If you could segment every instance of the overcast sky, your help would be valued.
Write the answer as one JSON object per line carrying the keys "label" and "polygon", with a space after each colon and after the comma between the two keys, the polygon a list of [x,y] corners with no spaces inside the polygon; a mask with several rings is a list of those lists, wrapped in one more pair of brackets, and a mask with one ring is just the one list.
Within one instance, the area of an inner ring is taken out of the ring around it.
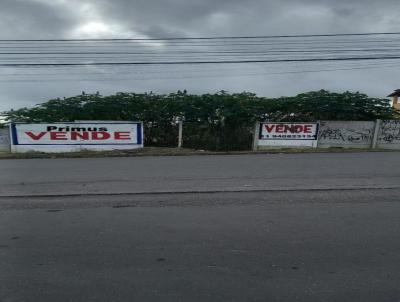
{"label": "overcast sky", "polygon": [[[57,0],[0,0],[0,39],[54,39],[87,38],[140,38],[262,35],[385,32],[400,32],[400,19],[398,15],[400,4],[399,0],[245,0]],[[226,67],[217,72],[215,66],[210,70],[206,67],[197,67],[194,71],[187,67],[163,67],[157,70],[157,66],[139,69],[129,68],[102,70],[107,76],[81,76],[89,71],[83,68],[57,69],[54,77],[54,69],[36,71],[0,67],[0,110],[34,105],[54,97],[73,96],[83,91],[90,92],[100,91],[103,95],[121,91],[152,91],[164,93],[185,89],[193,93],[215,92],[222,89],[233,92],[250,91],[266,96],[294,95],[301,92],[318,89],[362,91],[377,97],[384,97],[394,89],[400,87],[400,67],[393,63],[366,69],[352,69],[335,65],[335,71],[305,72],[284,73],[296,67],[283,64],[279,66],[255,65]],[[4,61],[6,55],[0,55]],[[324,70],[327,66],[319,66]],[[121,77],[120,70],[124,71]]]}

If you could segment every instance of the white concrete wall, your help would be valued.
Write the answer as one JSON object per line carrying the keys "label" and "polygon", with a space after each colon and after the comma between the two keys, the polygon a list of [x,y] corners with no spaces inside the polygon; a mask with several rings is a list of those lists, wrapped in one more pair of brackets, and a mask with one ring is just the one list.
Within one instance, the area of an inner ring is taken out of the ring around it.
{"label": "white concrete wall", "polygon": [[9,129],[7,128],[0,128],[0,152],[10,152],[10,144]]}
{"label": "white concrete wall", "polygon": [[261,149],[276,148],[299,148],[297,147],[304,148],[308,147],[311,148],[316,148],[317,146],[317,140],[259,140],[258,143],[258,149],[263,150]]}
{"label": "white concrete wall", "polygon": [[374,134],[375,125],[375,121],[321,121],[320,126],[318,137],[318,147],[321,148],[339,147],[346,148],[368,148],[372,146],[372,142]]}
{"label": "white concrete wall", "polygon": [[100,146],[81,145],[71,146],[59,146],[55,145],[49,146],[30,146],[19,145],[15,146],[12,146],[12,152],[15,153],[44,152],[42,153],[62,153],[77,152],[86,150],[91,151],[102,151],[125,150],[130,150],[143,148],[143,145],[132,145],[126,146],[122,145],[117,147],[113,146],[100,145]]}
{"label": "white concrete wall", "polygon": [[377,148],[389,149],[400,149],[400,121],[398,120],[391,120],[387,121],[382,121],[381,124],[379,131]]}

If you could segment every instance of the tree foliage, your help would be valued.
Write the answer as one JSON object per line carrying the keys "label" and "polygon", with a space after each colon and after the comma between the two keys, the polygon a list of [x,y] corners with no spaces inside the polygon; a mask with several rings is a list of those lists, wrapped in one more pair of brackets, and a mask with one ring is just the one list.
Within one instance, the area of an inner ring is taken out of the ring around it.
{"label": "tree foliage", "polygon": [[53,99],[33,107],[9,111],[4,113],[10,121],[19,122],[63,122],[81,120],[141,121],[145,122],[146,145],[165,146],[176,146],[177,134],[176,122],[178,118],[184,120],[184,147],[213,150],[234,150],[249,149],[251,145],[253,126],[256,121],[262,121],[267,119],[271,121],[301,121],[305,122],[323,120],[366,120],[395,118],[398,114],[391,108],[389,99],[381,99],[371,98],[364,94],[347,92],[343,93],[335,93],[322,90],[297,95],[293,97],[269,98],[259,97],[252,93],[247,92],[232,94],[223,91],[213,94],[193,95],[180,91],[166,95],[160,95],[152,93],[118,93],[114,95],[104,96],[98,94],[84,94],[73,97],[61,99]]}

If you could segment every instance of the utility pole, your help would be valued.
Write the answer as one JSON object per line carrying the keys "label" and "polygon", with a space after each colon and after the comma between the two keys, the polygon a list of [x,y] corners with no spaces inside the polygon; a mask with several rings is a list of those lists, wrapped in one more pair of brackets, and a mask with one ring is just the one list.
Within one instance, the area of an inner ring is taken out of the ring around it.
{"label": "utility pole", "polygon": [[182,148],[183,140],[183,122],[181,118],[178,121],[178,148]]}

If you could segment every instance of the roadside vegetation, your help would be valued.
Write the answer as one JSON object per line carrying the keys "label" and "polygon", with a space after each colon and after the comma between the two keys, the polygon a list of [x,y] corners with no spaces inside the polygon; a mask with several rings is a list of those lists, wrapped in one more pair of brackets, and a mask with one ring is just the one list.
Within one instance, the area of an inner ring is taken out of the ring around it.
{"label": "roadside vegetation", "polygon": [[176,122],[181,119],[184,124],[184,148],[222,151],[247,150],[251,149],[254,122],[267,120],[278,122],[283,121],[287,122],[296,121],[308,122],[322,120],[351,120],[355,121],[381,119],[393,119],[399,117],[398,113],[393,110],[388,99],[371,98],[364,94],[356,92],[333,93],[324,90],[300,94],[293,97],[267,98],[260,97],[255,94],[246,92],[234,94],[230,94],[224,91],[214,94],[193,95],[184,91],[163,95],[151,93],[138,94],[134,93],[119,93],[105,97],[99,94],[84,94],[73,97],[53,99],[30,108],[24,108],[3,112],[8,121],[19,122],[63,122],[81,120],[144,121],[146,137],[145,145],[159,147],[173,147],[177,145],[178,128]]}
{"label": "roadside vegetation", "polygon": [[317,149],[305,148],[276,148],[267,150],[251,151],[246,150],[242,151],[211,151],[182,148],[152,147],[146,147],[142,149],[130,150],[98,151],[94,151],[84,150],[76,152],[54,153],[35,152],[21,153],[16,153],[0,152],[0,160],[5,159],[34,159],[38,158],[45,159],[70,158],[93,158],[116,157],[130,157],[153,156],[191,156],[214,155],[232,155],[255,154],[289,154],[312,153],[349,153],[372,152],[399,152],[395,150],[384,149],[338,148],[321,148]]}

